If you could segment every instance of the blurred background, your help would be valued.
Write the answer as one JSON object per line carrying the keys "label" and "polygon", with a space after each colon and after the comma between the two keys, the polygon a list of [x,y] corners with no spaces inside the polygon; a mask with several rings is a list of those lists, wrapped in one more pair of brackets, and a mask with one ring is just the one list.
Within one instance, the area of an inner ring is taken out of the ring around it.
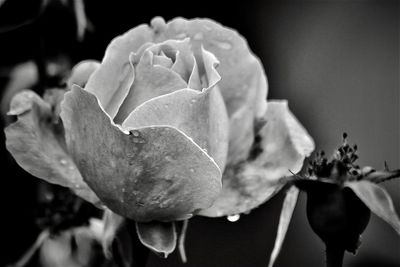
{"label": "blurred background", "polygon": [[[178,4],[168,1],[159,2],[145,1],[84,1],[89,30],[81,40],[77,37],[76,16],[72,1],[60,0],[34,1],[6,0],[0,7],[0,89],[4,90],[5,86],[10,80],[10,71],[18,64],[30,61],[39,62],[44,59],[60,63],[67,69],[80,60],[90,58],[101,59],[107,45],[112,38],[141,23],[149,23],[154,16],[163,16],[167,21],[179,15],[187,18],[208,17],[237,30],[246,38],[251,49],[263,62],[269,81],[269,99],[288,99],[289,106],[316,141],[316,147],[330,153],[340,144],[342,132],[348,132],[350,144],[355,143],[359,146],[359,166],[368,165],[381,169],[385,160],[391,168],[400,168],[399,59],[399,22],[400,6],[398,1],[242,1],[217,5],[217,1]],[[233,223],[224,218],[216,219],[197,217],[190,221],[187,238],[188,263],[183,265],[176,252],[166,260],[151,255],[147,266],[219,266],[223,267],[266,266],[273,246],[283,195],[279,194],[271,200]],[[35,210],[39,181],[29,175],[17,166],[4,148],[4,135],[0,141],[2,176],[0,203],[2,226],[0,230],[1,241],[6,248],[0,254],[0,266],[16,260],[35,240],[40,230],[35,225]],[[305,206],[306,196],[301,194],[286,239],[276,265],[285,267],[324,266],[324,245],[313,233],[306,219]],[[382,267],[400,266],[400,239],[391,227],[373,215],[369,225],[362,237],[362,245],[356,257],[345,255],[345,267],[371,266]],[[387,182],[383,185],[392,196],[396,209],[400,213],[400,180]],[[64,69],[50,68],[55,73],[63,73]],[[39,69],[39,75],[44,71]]]}

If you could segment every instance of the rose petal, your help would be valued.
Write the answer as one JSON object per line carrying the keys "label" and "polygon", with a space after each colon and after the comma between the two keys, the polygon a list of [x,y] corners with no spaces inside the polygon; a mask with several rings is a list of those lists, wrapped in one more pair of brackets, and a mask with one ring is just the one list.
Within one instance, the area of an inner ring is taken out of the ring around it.
{"label": "rose petal", "polygon": [[395,231],[400,235],[400,220],[395,210],[392,199],[385,189],[371,182],[367,181],[359,181],[355,182],[347,182],[345,185],[351,189],[364,203],[370,210],[385,221],[392,226]]}
{"label": "rose petal", "polygon": [[91,191],[83,180],[79,172],[74,163],[64,149],[65,147],[62,125],[52,123],[54,115],[51,110],[51,106],[40,98],[37,94],[32,91],[24,91],[13,98],[11,105],[11,109],[9,114],[18,115],[18,121],[5,128],[6,140],[6,147],[20,166],[29,173],[48,182],[71,188],[79,196],[92,203],[97,204],[99,201],[96,195]]}
{"label": "rose petal", "polygon": [[150,249],[155,252],[164,254],[164,256],[166,259],[168,255],[173,252],[176,246],[177,239],[177,235],[174,222],[165,222],[167,223],[153,221],[155,222],[143,223],[136,223],[136,228],[137,234],[141,243]]}
{"label": "rose petal", "polygon": [[145,222],[153,220],[166,221],[173,220],[184,217],[200,209],[210,206],[219,193],[221,185],[220,179],[221,175],[220,170],[213,160],[182,132],[172,127],[166,126],[139,128],[128,134],[120,130],[101,109],[95,96],[80,88],[74,87],[71,92],[67,93],[63,103],[61,116],[65,124],[67,141],[68,146],[85,180],[110,209],[118,214],[140,222]]}
{"label": "rose petal", "polygon": [[171,68],[173,64],[172,60],[169,58],[165,56],[159,56],[155,55],[153,58],[153,64],[155,65],[159,65],[166,68]]}
{"label": "rose petal", "polygon": [[265,115],[266,124],[260,130],[258,134],[262,140],[259,143],[259,147],[254,148],[254,159],[234,165],[228,165],[223,176],[223,188],[219,197],[211,208],[201,211],[201,215],[213,217],[229,215],[247,212],[263,203],[270,198],[281,189],[284,183],[280,181],[282,177],[291,175],[300,171],[304,160],[314,149],[314,142],[307,132],[301,125],[289,110],[286,101],[273,101],[268,103],[268,109]]}
{"label": "rose petal", "polygon": [[270,172],[268,176],[276,179],[296,173],[301,170],[305,157],[309,156],[315,147],[314,142],[306,130],[290,111],[287,102],[288,101],[268,101],[268,109],[264,118],[266,122],[258,134],[262,137],[260,147],[262,150],[261,154],[254,160],[253,164],[264,167]]}
{"label": "rose petal", "polygon": [[[245,39],[233,30],[223,26],[216,22],[209,19],[198,19],[188,20],[181,18],[176,18],[166,24],[161,17],[157,17],[152,20],[151,24],[155,31],[154,42],[160,42],[170,39],[179,39],[190,38],[194,51],[200,51],[201,45],[216,56],[221,63],[221,65],[218,71],[223,79],[221,82],[221,91],[227,104],[228,114],[231,115],[242,106],[246,104],[247,94],[250,93],[247,87],[250,82],[254,79],[258,80],[263,73],[262,66],[259,61],[250,50]],[[255,101],[258,116],[262,116],[266,110],[264,101],[259,103],[258,100],[266,100],[267,87],[265,81],[260,88],[254,88],[254,90],[259,92]]]}
{"label": "rose petal", "polygon": [[[229,118],[235,116],[235,124],[240,117],[240,121],[249,125],[253,123],[254,118],[261,118],[264,114],[266,110],[266,97],[268,88],[265,74],[261,63],[257,57],[251,52],[244,38],[235,31],[225,27],[209,19],[200,19],[188,20],[181,18],[177,18],[171,21],[166,24],[161,18],[157,17],[152,20],[151,24],[155,30],[155,35],[154,40],[157,42],[170,39],[175,39],[190,38],[195,54],[199,55],[202,46],[216,56],[220,62],[218,72],[222,79],[219,85],[220,89],[225,101]],[[229,153],[229,155],[235,155],[232,164],[244,159],[250,150],[253,133],[253,127],[245,127],[236,128],[231,127],[231,134],[235,138],[231,138],[230,146],[236,146],[232,148],[234,152],[243,151],[239,154]],[[240,111],[240,115],[233,115],[244,107],[249,110],[245,112]],[[236,142],[237,138],[244,142]],[[228,162],[232,162],[229,157]]]}
{"label": "rose petal", "polygon": [[142,45],[152,41],[153,31],[146,25],[140,25],[122,35],[115,38],[108,46],[101,64],[92,75],[89,79],[85,87],[86,90],[94,94],[99,100],[103,108],[110,116],[112,118],[116,115],[120,106],[127,95],[134,79],[134,70],[129,60],[131,53],[136,53]]}
{"label": "rose petal", "polygon": [[180,89],[186,88],[187,86],[186,82],[180,77],[180,75],[171,70],[161,66],[152,64],[153,58],[153,52],[146,50],[135,69],[135,80],[129,92],[121,106],[118,113],[115,118],[116,123],[120,123],[138,106],[146,101],[155,97],[173,92]]}
{"label": "rose petal", "polygon": [[188,85],[189,88],[201,91],[203,87],[202,88],[202,83],[200,77],[199,69],[198,64],[194,56],[193,57],[194,63],[193,68],[191,74],[189,78]]}
{"label": "rose petal", "polygon": [[67,82],[67,84],[68,88],[72,88],[72,85],[75,84],[81,87],[85,87],[86,84],[89,78],[93,73],[96,70],[100,67],[100,62],[99,62],[95,60],[85,60],[80,62],[76,65],[74,67],[72,70],[71,75]]}
{"label": "rose petal", "polygon": [[228,123],[226,111],[223,100],[218,88],[213,88],[202,92],[190,89],[184,89],[176,91],[170,94],[151,99],[134,110],[122,124],[123,129],[130,129],[156,125],[170,125],[180,130],[193,139],[194,142],[207,151],[216,162],[222,171],[224,168],[227,155],[228,143]]}
{"label": "rose petal", "polygon": [[161,52],[166,54],[168,57],[172,58],[174,62],[171,68],[174,71],[186,82],[188,82],[191,72],[193,68],[194,60],[193,53],[191,49],[190,39],[185,39],[183,40],[167,40],[161,43],[156,44],[149,48],[152,52],[156,54]]}
{"label": "rose petal", "polygon": [[230,131],[229,136],[229,146],[228,158],[227,162],[231,165],[235,165],[239,163],[248,157],[254,140],[254,122],[251,118],[253,117],[252,111],[248,106],[244,106],[238,110],[230,117],[229,122]]}
{"label": "rose petal", "polygon": [[205,71],[205,75],[207,79],[207,84],[203,87],[208,88],[210,88],[216,85],[221,79],[221,77],[217,71],[216,68],[219,64],[219,62],[215,55],[206,50],[202,47],[201,48],[201,53]]}

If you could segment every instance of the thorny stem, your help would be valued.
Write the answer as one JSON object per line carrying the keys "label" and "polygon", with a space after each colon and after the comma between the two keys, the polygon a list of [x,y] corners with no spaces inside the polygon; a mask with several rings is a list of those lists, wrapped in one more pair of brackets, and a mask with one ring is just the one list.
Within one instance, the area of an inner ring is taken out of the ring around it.
{"label": "thorny stem", "polygon": [[342,247],[334,245],[328,245],[327,243],[326,248],[326,267],[342,267],[343,263],[344,251],[346,251]]}
{"label": "thorny stem", "polygon": [[44,241],[48,238],[49,234],[50,234],[48,230],[46,229],[41,232],[34,243],[25,253],[17,262],[8,266],[9,267],[22,267],[26,265],[31,259],[35,254],[36,251],[40,248]]}

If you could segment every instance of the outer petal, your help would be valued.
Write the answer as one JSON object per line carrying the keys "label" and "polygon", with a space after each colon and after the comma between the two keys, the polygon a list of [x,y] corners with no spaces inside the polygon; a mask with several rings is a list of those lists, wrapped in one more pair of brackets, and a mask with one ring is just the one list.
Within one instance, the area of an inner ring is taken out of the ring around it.
{"label": "outer petal", "polygon": [[146,50],[139,62],[135,70],[135,80],[118,113],[115,118],[116,123],[120,123],[138,106],[144,102],[155,97],[173,92],[187,87],[187,83],[181,78],[179,74],[160,65],[153,65],[153,54],[150,50]]}
{"label": "outer petal", "polygon": [[144,44],[152,41],[153,35],[153,31],[146,25],[141,25],[136,27],[124,34],[113,39],[107,49],[101,65],[93,74],[90,78],[85,88],[88,91],[96,95],[105,111],[113,118],[117,113],[120,106],[128,93],[134,79],[134,71],[129,61],[130,54],[136,52]]}
{"label": "outer petal", "polygon": [[201,211],[202,215],[213,217],[247,212],[263,203],[280,190],[284,183],[280,181],[282,177],[291,175],[296,172],[300,171],[305,157],[309,155],[314,149],[314,142],[305,130],[288,109],[286,101],[274,101],[268,103],[268,109],[265,115],[266,124],[260,130],[258,134],[261,139],[258,147],[254,147],[254,153],[256,157],[240,164],[232,166],[228,165],[223,177],[223,189],[220,196],[211,208]]}
{"label": "outer petal", "polygon": [[99,201],[96,195],[91,191],[83,180],[79,172],[74,163],[64,149],[65,144],[62,125],[54,123],[53,115],[50,105],[42,100],[39,96],[32,91],[24,91],[13,98],[9,115],[18,115],[18,121],[12,124],[5,129],[6,139],[6,146],[17,162],[22,168],[33,175],[42,179],[48,182],[58,184],[72,189],[76,194],[92,203],[98,203]]}
{"label": "outer petal", "polygon": [[71,92],[67,93],[63,103],[61,116],[65,124],[67,141],[68,146],[85,180],[111,210],[123,216],[142,222],[154,220],[166,221],[187,218],[189,214],[193,213],[200,209],[210,206],[217,196],[220,190],[220,170],[210,157],[185,135],[177,129],[168,126],[162,127],[146,127],[137,129],[128,134],[120,130],[101,109],[95,96],[75,86]]}
{"label": "outer petal", "polygon": [[95,60],[85,60],[80,62],[76,65],[74,67],[72,70],[71,75],[67,82],[68,88],[72,88],[72,85],[75,84],[81,87],[85,87],[86,84],[88,80],[95,70],[96,71],[100,66],[100,62],[99,62]]}
{"label": "outer petal", "polygon": [[236,163],[240,160],[245,159],[250,149],[253,138],[253,119],[262,117],[266,110],[267,81],[262,65],[257,57],[252,54],[244,38],[235,31],[225,27],[209,19],[200,19],[188,20],[181,18],[177,18],[171,21],[166,24],[161,18],[157,17],[151,23],[156,33],[154,37],[156,41],[161,41],[169,39],[180,39],[190,37],[195,54],[200,54],[200,47],[202,46],[216,56],[221,63],[218,69],[218,71],[222,78],[219,86],[225,101],[229,118],[235,117],[233,125],[242,123],[251,124],[251,127],[231,128],[230,146],[233,152],[228,155],[235,155],[233,159],[228,159],[228,162]]}

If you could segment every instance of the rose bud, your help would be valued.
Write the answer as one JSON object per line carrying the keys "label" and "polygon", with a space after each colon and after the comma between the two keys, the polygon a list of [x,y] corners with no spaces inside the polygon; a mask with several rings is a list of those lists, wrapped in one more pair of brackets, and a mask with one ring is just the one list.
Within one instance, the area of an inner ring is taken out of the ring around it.
{"label": "rose bud", "polygon": [[297,199],[299,189],[307,192],[307,217],[312,229],[322,240],[326,245],[327,267],[341,267],[345,250],[355,254],[361,243],[360,236],[367,227],[370,217],[371,211],[386,221],[400,234],[400,220],[396,213],[390,196],[383,188],[378,186],[377,183],[399,177],[400,170],[389,171],[386,165],[385,171],[376,171],[370,167],[359,168],[355,163],[358,158],[356,144],[352,147],[347,144],[347,134],[343,134],[343,143],[335,153],[333,159],[328,160],[323,152],[317,153],[316,159],[310,162],[307,176],[296,175],[286,180],[294,185],[287,193],[281,215],[278,234],[273,252],[270,261],[270,267],[272,266],[282,245]]}

